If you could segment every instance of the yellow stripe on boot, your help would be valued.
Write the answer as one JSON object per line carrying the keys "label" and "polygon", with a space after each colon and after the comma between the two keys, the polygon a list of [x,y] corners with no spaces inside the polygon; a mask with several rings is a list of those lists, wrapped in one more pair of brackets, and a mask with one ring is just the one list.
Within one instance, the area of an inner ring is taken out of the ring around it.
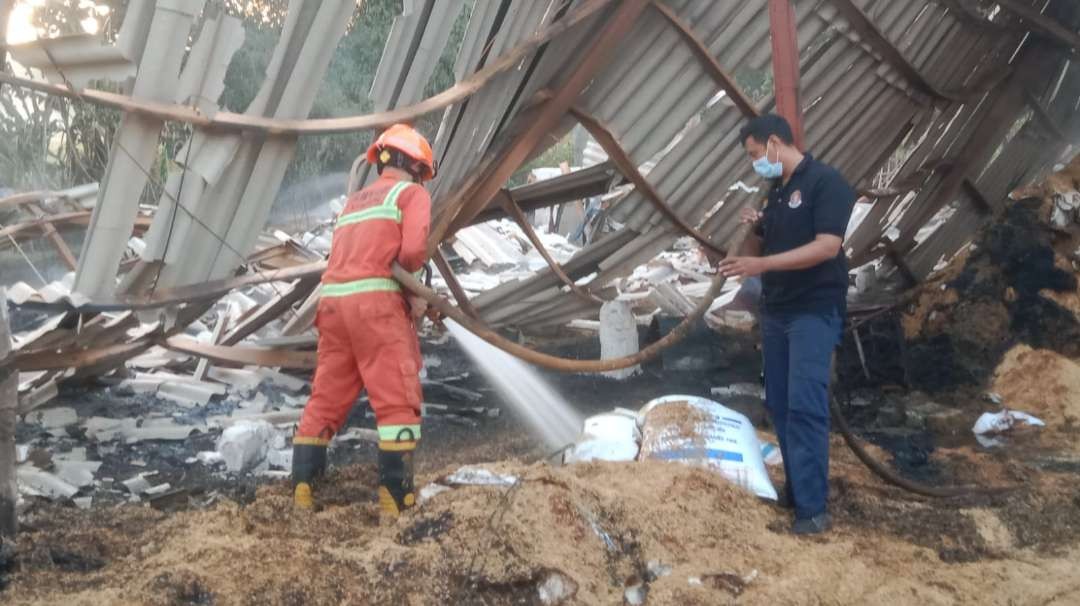
{"label": "yellow stripe on boot", "polygon": [[314,509],[313,495],[310,484],[304,482],[299,482],[294,489],[294,508],[302,510],[309,511]]}

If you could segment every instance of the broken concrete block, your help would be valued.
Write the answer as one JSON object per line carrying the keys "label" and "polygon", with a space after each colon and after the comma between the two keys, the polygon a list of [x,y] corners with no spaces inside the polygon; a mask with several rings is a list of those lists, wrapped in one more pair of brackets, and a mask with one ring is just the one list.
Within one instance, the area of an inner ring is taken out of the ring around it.
{"label": "broken concrete block", "polygon": [[132,418],[117,419],[104,417],[93,417],[85,421],[82,425],[86,432],[87,436],[96,441],[101,442],[105,442],[120,438],[125,432],[137,428],[137,420]]}
{"label": "broken concrete block", "polygon": [[171,485],[168,483],[164,483],[158,485],[152,486],[144,491],[142,492],[146,495],[151,496],[159,495],[164,493],[171,489]]}
{"label": "broken concrete block", "polygon": [[[601,359],[611,359],[636,354],[639,350],[637,324],[629,304],[621,301],[612,301],[603,304],[600,311],[600,325]],[[625,379],[640,373],[640,366],[636,365],[628,368],[602,373],[606,376],[615,379]]]}
{"label": "broken concrete block", "polygon": [[52,499],[68,499],[78,493],[78,488],[55,475],[37,468],[30,465],[20,465],[16,471],[20,492],[29,496],[40,496]]}
{"label": "broken concrete block", "polygon": [[216,367],[212,367],[208,372],[208,377],[225,384],[233,391],[244,393],[255,389],[263,382],[264,377],[254,370],[242,369],[232,369]]}
{"label": "broken concrete block", "polygon": [[55,407],[38,410],[27,414],[25,418],[28,423],[38,424],[48,429],[61,428],[78,423],[78,415],[74,408],[68,407]]}
{"label": "broken concrete block", "polygon": [[166,399],[182,406],[190,408],[198,406],[205,406],[214,394],[213,392],[207,390],[201,389],[197,386],[189,384],[169,382],[161,385],[156,394],[163,399]]}
{"label": "broken concrete block", "polygon": [[207,431],[206,425],[184,424],[176,423],[172,418],[158,417],[144,420],[141,426],[125,428],[120,432],[125,442],[129,444],[147,440],[163,440],[172,441],[185,440],[197,431]]}
{"label": "broken concrete block", "polygon": [[78,487],[85,487],[94,484],[95,474],[103,463],[99,461],[77,461],[57,459],[54,461],[55,475],[71,485]]}
{"label": "broken concrete block", "polygon": [[122,482],[129,492],[136,495],[141,494],[148,490],[153,486],[145,479],[146,473],[141,473]]}
{"label": "broken concrete block", "polygon": [[73,499],[73,501],[78,508],[83,510],[90,509],[92,505],[93,498],[88,496],[89,497],[82,497]]}
{"label": "broken concrete block", "polygon": [[276,438],[283,438],[276,429],[268,421],[249,421],[245,420],[237,423],[224,430],[217,443],[217,451],[222,455],[228,471],[233,472],[247,471],[254,468],[265,459]]}

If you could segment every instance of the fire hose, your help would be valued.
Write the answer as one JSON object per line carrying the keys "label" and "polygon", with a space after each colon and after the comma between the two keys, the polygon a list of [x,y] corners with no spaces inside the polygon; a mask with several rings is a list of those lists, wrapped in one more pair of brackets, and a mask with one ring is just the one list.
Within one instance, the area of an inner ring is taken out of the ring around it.
{"label": "fire hose", "polygon": [[[662,338],[634,354],[617,358],[585,360],[565,358],[536,351],[504,337],[480,321],[472,318],[431,289],[425,286],[403,268],[395,263],[392,275],[411,293],[422,298],[442,314],[490,344],[529,363],[551,370],[576,373],[596,373],[622,369],[640,364],[653,358],[669,347],[678,343],[688,335],[691,329],[707,312],[726,284],[726,277],[719,273],[713,279],[701,302],[678,325]],[[932,487],[904,478],[872,457],[859,442],[847,422],[835,399],[831,399],[832,416],[845,442],[859,460],[873,473],[887,483],[918,495],[939,498],[945,498],[976,494],[1000,494],[1014,490],[1018,487],[980,487],[976,486]],[[750,231],[750,224],[743,224],[735,233],[731,250],[739,250]]]}

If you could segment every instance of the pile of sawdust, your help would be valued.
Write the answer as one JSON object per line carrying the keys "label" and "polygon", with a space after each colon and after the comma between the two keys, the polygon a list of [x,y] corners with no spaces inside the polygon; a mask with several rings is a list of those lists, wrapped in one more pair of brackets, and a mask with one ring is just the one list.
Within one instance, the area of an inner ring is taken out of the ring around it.
{"label": "pile of sawdust", "polygon": [[491,465],[492,470],[522,478],[515,487],[464,487],[441,493],[395,522],[379,522],[372,494],[374,469],[364,465],[335,472],[318,493],[323,510],[305,516],[292,511],[287,485],[264,487],[250,506],[223,503],[211,509],[164,516],[136,506],[45,516],[31,522],[20,540],[20,567],[2,597],[9,604],[336,604],[347,603],[454,604],[621,604],[627,588],[635,588],[651,604],[763,604],[843,603],[950,604],[976,595],[988,603],[1064,601],[1080,600],[1080,589],[1070,582],[1080,558],[1076,534],[1061,530],[1072,518],[1068,504],[1080,500],[1077,489],[1016,507],[1037,516],[1049,506],[1059,513],[1045,530],[1063,551],[1049,554],[1030,542],[1031,532],[1012,526],[1004,508],[983,512],[994,504],[969,502],[947,505],[904,498],[879,484],[834,441],[832,506],[839,525],[831,535],[803,540],[787,534],[788,514],[760,501],[707,471],[673,463],[596,463],[557,468],[508,462]]}
{"label": "pile of sawdust", "polygon": [[994,374],[992,388],[1003,397],[1006,405],[1010,408],[1030,413],[1042,419],[1052,428],[1075,426],[1080,426],[1080,364],[1049,350],[1033,349],[1025,345],[1018,345],[1008,352]]}
{"label": "pile of sawdust", "polygon": [[[973,246],[953,260],[945,270],[922,286],[901,319],[908,344],[909,379],[915,388],[933,392],[961,387],[982,385],[991,375],[1005,353],[1017,343],[1053,350],[1071,357],[1080,356],[1080,273],[1070,256],[1080,238],[1080,224],[1064,231],[1049,229],[1047,203],[1052,194],[1042,191],[1065,177],[1058,174],[1033,193],[1047,198],[1024,202],[1010,202],[1005,212],[976,235]],[[1067,183],[1075,183],[1067,168]],[[1080,157],[1073,163],[1080,170]]]}

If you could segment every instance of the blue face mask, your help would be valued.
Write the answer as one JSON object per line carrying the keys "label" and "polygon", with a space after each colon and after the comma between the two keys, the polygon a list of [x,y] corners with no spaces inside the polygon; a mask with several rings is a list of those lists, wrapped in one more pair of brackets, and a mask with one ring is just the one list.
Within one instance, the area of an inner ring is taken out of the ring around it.
{"label": "blue face mask", "polygon": [[766,154],[753,162],[753,168],[760,176],[766,179],[776,179],[781,177],[783,173],[783,164],[778,160],[775,162],[770,162],[768,158],[769,154],[769,145],[767,142]]}

